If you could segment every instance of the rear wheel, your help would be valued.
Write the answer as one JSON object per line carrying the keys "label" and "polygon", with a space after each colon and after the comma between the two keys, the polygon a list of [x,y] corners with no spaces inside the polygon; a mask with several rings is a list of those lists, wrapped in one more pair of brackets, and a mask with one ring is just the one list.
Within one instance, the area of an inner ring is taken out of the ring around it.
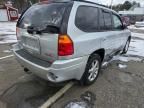
{"label": "rear wheel", "polygon": [[93,83],[94,83],[97,78],[99,74],[99,72],[101,68],[101,59],[99,55],[97,54],[93,54],[89,59],[87,63],[85,71],[83,76],[80,82],[81,82],[82,85],[89,85]]}
{"label": "rear wheel", "polygon": [[127,41],[122,53],[122,54],[126,54],[128,50],[131,38],[130,40],[130,37]]}

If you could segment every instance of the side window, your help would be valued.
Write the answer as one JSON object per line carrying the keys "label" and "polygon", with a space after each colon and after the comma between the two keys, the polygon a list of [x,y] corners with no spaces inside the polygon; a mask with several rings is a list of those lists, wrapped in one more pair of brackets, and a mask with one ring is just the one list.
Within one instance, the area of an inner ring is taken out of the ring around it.
{"label": "side window", "polygon": [[104,17],[102,10],[100,10],[99,20],[101,20],[99,22],[100,30],[105,30],[105,26]]}
{"label": "side window", "polygon": [[98,29],[99,28],[98,23],[98,8],[94,7],[86,6],[80,6],[77,11],[75,22],[76,26],[81,30],[85,32],[96,32]]}
{"label": "side window", "polygon": [[112,17],[113,15],[114,28],[114,30],[121,30],[122,28],[122,23],[119,17],[118,16],[113,14]]}
{"label": "side window", "polygon": [[103,11],[104,19],[105,26],[105,30],[111,30],[112,28],[112,22],[111,13]]}
{"label": "side window", "polygon": [[113,30],[112,29],[112,20],[111,13],[109,12],[103,11],[105,10],[100,10],[100,16],[99,17],[100,21],[99,22],[100,26],[100,30],[105,31]]}

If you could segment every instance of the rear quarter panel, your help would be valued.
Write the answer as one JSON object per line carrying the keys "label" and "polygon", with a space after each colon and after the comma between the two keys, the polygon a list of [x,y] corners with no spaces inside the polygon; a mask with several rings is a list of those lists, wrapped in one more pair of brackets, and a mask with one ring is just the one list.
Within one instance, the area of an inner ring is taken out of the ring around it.
{"label": "rear quarter panel", "polygon": [[[77,10],[77,9],[80,5],[84,5],[88,3],[75,2],[71,11],[71,12],[68,24],[68,28],[67,33],[70,37],[72,40],[74,44],[74,54],[70,56],[64,57],[59,57],[59,59],[66,59],[75,58],[83,56],[87,56],[91,54],[93,52],[101,47],[101,38],[100,33],[87,33],[80,30],[75,26],[75,17]],[[96,6],[92,4],[91,4],[91,6]]]}

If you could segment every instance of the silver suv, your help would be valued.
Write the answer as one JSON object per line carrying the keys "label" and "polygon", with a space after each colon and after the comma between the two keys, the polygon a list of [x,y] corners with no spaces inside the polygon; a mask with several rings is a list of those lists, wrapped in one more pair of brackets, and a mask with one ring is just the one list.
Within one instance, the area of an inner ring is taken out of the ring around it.
{"label": "silver suv", "polygon": [[55,83],[61,82],[74,79],[79,81],[85,85],[89,85],[93,83],[97,78],[101,68],[102,63],[110,58],[116,54],[121,53],[126,53],[128,49],[131,37],[131,33],[123,23],[119,15],[114,11],[104,6],[99,4],[86,1],[74,1],[69,0],[62,2],[53,1],[49,2],[41,2],[36,4],[32,6],[23,13],[19,19],[17,25],[17,35],[18,43],[13,46],[13,51],[17,59],[22,66],[26,72],[31,72],[40,77]]}

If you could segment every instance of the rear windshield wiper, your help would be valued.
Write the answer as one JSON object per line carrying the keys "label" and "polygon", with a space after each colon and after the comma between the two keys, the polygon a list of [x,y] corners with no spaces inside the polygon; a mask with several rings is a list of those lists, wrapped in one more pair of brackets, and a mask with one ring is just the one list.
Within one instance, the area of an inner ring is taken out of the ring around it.
{"label": "rear windshield wiper", "polygon": [[41,33],[59,33],[60,31],[59,27],[51,25],[47,25],[44,29],[40,30]]}
{"label": "rear windshield wiper", "polygon": [[47,33],[59,33],[60,31],[59,27],[51,25],[49,25],[45,26],[42,30],[40,27],[29,26],[27,29],[27,32],[30,34],[34,34],[34,33],[38,34]]}

